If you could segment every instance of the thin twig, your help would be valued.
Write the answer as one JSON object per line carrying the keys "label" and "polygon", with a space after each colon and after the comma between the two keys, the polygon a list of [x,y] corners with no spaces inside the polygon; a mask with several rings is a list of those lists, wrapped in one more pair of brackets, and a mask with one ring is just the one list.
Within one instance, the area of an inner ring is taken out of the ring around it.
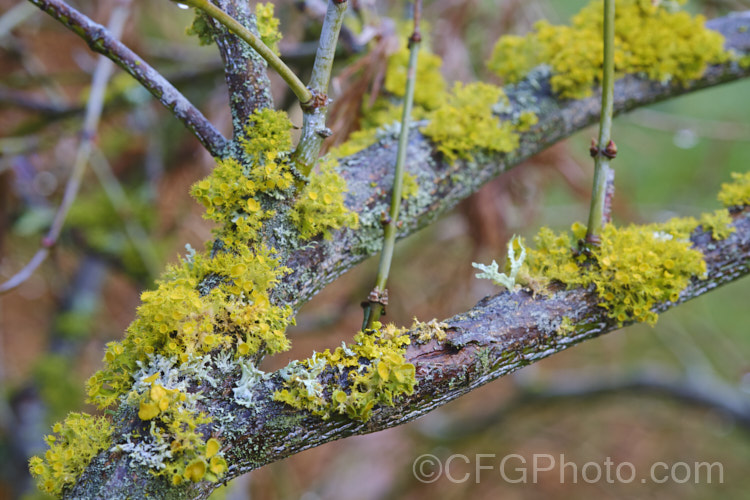
{"label": "thin twig", "polygon": [[191,6],[202,11],[225,26],[229,30],[246,42],[267,61],[269,65],[278,73],[287,84],[302,104],[308,103],[313,97],[311,93],[297,76],[280,58],[276,53],[263,43],[260,38],[246,28],[236,20],[221,9],[207,0],[180,0],[180,3]]}
{"label": "thin twig", "polygon": [[29,0],[86,41],[91,49],[107,57],[133,77],[177,117],[198,139],[213,156],[220,157],[224,155],[228,144],[226,140],[194,105],[158,72],[130,49],[114,37],[106,28],[87,17],[61,0]]}
{"label": "thin twig", "polygon": [[595,160],[594,183],[585,244],[598,245],[600,241],[601,228],[610,221],[611,203],[614,190],[614,171],[609,164],[616,155],[617,149],[611,138],[611,129],[613,112],[614,92],[614,47],[615,15],[615,0],[605,0],[604,5],[603,39],[604,54],[602,86],[602,99],[600,125],[598,144],[592,141],[591,154]]}
{"label": "thin twig", "polygon": [[298,168],[303,175],[309,175],[317,161],[324,139],[331,135],[331,131],[325,126],[329,100],[327,95],[331,72],[340,30],[348,4],[345,0],[329,0],[326,15],[322,27],[320,39],[309,86],[314,96],[313,101],[307,106],[303,106],[303,126],[300,140],[293,154],[293,158]]}
{"label": "thin twig", "polygon": [[[0,284],[0,294],[13,290],[27,280],[44,261],[57,241],[62,230],[67,215],[78,193],[93,146],[93,142],[101,115],[108,80],[113,70],[112,62],[104,57],[100,57],[93,75],[90,94],[86,109],[86,113],[81,133],[81,137],[71,175],[66,186],[62,201],[55,215],[51,226],[47,234],[42,238],[42,246],[26,266],[4,283]],[[108,36],[119,37],[129,14],[130,0],[121,0],[112,12],[108,28]]]}
{"label": "thin twig", "polygon": [[410,125],[416,78],[416,70],[421,37],[419,25],[421,5],[421,0],[414,0],[414,30],[409,39],[409,46],[410,54],[408,66],[403,110],[391,199],[390,212],[384,223],[384,240],[377,272],[375,287],[369,296],[364,308],[363,330],[372,328],[374,322],[378,320],[385,312],[388,296],[386,287],[396,241],[396,230],[398,226],[399,209],[402,202],[402,194],[404,170]]}

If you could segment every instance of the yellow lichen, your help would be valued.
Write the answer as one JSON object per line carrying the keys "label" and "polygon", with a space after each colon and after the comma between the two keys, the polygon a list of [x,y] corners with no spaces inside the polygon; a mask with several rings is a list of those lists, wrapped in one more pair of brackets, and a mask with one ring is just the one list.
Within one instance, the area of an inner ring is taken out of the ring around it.
{"label": "yellow lichen", "polygon": [[[656,6],[649,0],[618,0],[616,8],[615,37],[615,69],[617,77],[626,74],[644,74],[650,79],[662,82],[674,81],[682,84],[700,77],[708,65],[727,61],[730,56],[723,49],[723,37],[718,33],[705,28],[703,16],[691,16],[687,13]],[[552,69],[551,84],[554,91],[564,98],[580,98],[590,95],[592,86],[599,81],[602,67],[602,3],[597,1],[584,8],[573,18],[571,26],[553,26],[545,21],[538,21],[533,32],[524,37],[508,36],[499,39],[488,62],[488,68],[512,84],[525,76],[533,67],[547,63]]]}
{"label": "yellow lichen", "polygon": [[[376,321],[373,330],[358,333],[351,344],[339,347],[332,352],[328,350],[302,362],[307,369],[318,374],[311,378],[297,368],[295,377],[286,376],[285,388],[275,393],[273,398],[299,409],[304,409],[324,418],[337,414],[345,415],[352,419],[363,421],[368,420],[374,407],[379,404],[393,406],[395,397],[412,393],[416,382],[414,365],[407,362],[404,356],[406,347],[411,341],[405,329],[399,329],[391,325],[384,326]],[[316,377],[325,369],[333,370],[337,375],[345,375],[348,383],[341,386],[332,383],[325,392]]]}
{"label": "yellow lichen", "polygon": [[346,185],[343,179],[335,170],[338,164],[335,159],[328,157],[319,162],[318,172],[314,173],[300,194],[290,215],[300,233],[301,239],[309,239],[320,234],[329,240],[332,235],[331,231],[342,227],[357,228],[358,218],[356,214],[345,208],[343,194],[346,190]]}
{"label": "yellow lichen", "polygon": [[731,234],[735,232],[735,228],[732,225],[732,219],[727,209],[719,209],[712,213],[708,213],[702,214],[699,222],[704,231],[711,231],[712,237],[715,240],[721,240],[726,238]]}
{"label": "yellow lichen", "polygon": [[279,20],[274,15],[274,3],[257,3],[255,7],[255,11],[258,33],[262,42],[270,48],[279,56],[278,43],[282,40],[282,35],[279,30]]}
{"label": "yellow lichen", "polygon": [[448,324],[437,321],[435,318],[428,322],[421,322],[414,318],[411,328],[411,330],[416,336],[416,341],[422,343],[435,339],[439,342],[446,340],[447,336],[445,331],[449,326]]}
{"label": "yellow lichen", "polygon": [[535,238],[536,248],[528,250],[526,268],[529,276],[536,280],[542,279],[559,281],[570,287],[587,287],[594,285],[602,308],[607,309],[607,315],[621,324],[633,321],[655,323],[658,316],[652,309],[656,304],[668,301],[674,302],[678,301],[682,290],[687,286],[691,278],[702,278],[707,270],[702,253],[694,248],[688,238],[690,231],[696,227],[697,220],[689,218],[673,220],[664,224],[635,225],[619,228],[611,224],[604,227],[600,246],[591,250],[590,257],[572,251],[578,241],[585,237],[586,228],[579,223],[573,224],[572,233],[557,234],[546,228],[542,228]]}
{"label": "yellow lichen", "polygon": [[[440,71],[442,64],[442,60],[424,48],[420,48],[415,76],[417,84],[415,88],[414,99],[414,105],[429,111],[441,106],[446,94],[446,83]],[[402,98],[405,93],[409,55],[409,49],[404,45],[399,50],[389,57],[384,86],[385,90],[397,97]]]}
{"label": "yellow lichen", "polygon": [[507,104],[507,98],[501,88],[481,82],[464,85],[457,81],[445,105],[434,112],[428,125],[421,131],[435,142],[438,148],[450,161],[460,158],[467,159],[477,150],[500,152],[510,152],[518,146],[518,136],[510,122],[501,122],[493,113],[493,107]]}
{"label": "yellow lichen", "polygon": [[43,457],[35,456],[30,459],[29,464],[30,471],[35,478],[40,489],[50,494],[61,496],[63,489],[67,486],[72,485],[94,456],[100,451],[109,447],[111,440],[112,428],[108,420],[103,417],[97,417],[82,413],[71,413],[64,422],[55,424],[53,431],[57,434],[44,437],[49,448]]}
{"label": "yellow lichen", "polygon": [[740,207],[750,205],[750,171],[743,173],[731,173],[733,182],[722,184],[721,189],[718,195],[718,200],[726,207]]}
{"label": "yellow lichen", "polygon": [[402,199],[406,199],[417,196],[419,191],[419,185],[417,181],[416,176],[408,172],[405,172],[403,178],[402,195]]}
{"label": "yellow lichen", "polygon": [[[203,252],[192,251],[177,264],[169,266],[154,290],[143,293],[136,317],[122,341],[108,343],[104,359],[105,366],[88,381],[89,400],[103,408],[123,400],[137,408],[139,418],[151,426],[146,438],[155,451],[143,460],[152,465],[157,455],[161,461],[156,473],[170,478],[175,485],[187,480],[216,480],[227,468],[215,437],[207,440],[198,427],[213,420],[196,407],[197,395],[161,382],[164,369],[134,382],[133,374],[159,359],[167,360],[176,367],[189,366],[196,358],[224,351],[242,359],[281,352],[290,348],[284,332],[293,321],[291,306],[272,304],[270,293],[287,270],[278,260],[275,250],[258,241],[264,223],[279,214],[269,208],[278,199],[297,199],[284,224],[300,223],[298,238],[307,239],[317,234],[330,235],[331,230],[356,224],[356,217],[343,206],[344,180],[334,171],[334,161],[326,161],[306,184],[296,182],[290,158],[291,146],[290,123],[285,113],[262,109],[252,115],[242,138],[240,157],[220,160],[211,176],[193,185],[192,195],[206,207],[206,217],[218,223],[215,243]],[[123,451],[131,451],[131,444],[117,444]]]}

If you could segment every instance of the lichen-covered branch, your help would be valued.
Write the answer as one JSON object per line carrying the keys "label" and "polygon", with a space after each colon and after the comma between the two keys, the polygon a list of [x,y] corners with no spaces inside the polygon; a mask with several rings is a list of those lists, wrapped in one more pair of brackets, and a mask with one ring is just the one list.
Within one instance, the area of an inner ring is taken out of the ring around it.
{"label": "lichen-covered branch", "polygon": [[67,27],[86,42],[92,50],[107,57],[134,78],[177,117],[199,140],[214,157],[222,157],[226,152],[227,141],[194,105],[182,95],[179,91],[151,66],[121,42],[112,36],[105,27],[95,22],[63,1],[59,0],[28,0]]}
{"label": "lichen-covered branch", "polygon": [[[618,322],[599,306],[600,299],[593,289],[565,289],[560,285],[548,294],[535,296],[528,290],[508,291],[483,299],[471,310],[432,326],[441,335],[425,336],[424,324],[411,332],[412,342],[406,352],[406,359],[415,366],[417,384],[412,395],[401,398],[395,407],[376,407],[369,421],[364,423],[340,417],[325,420],[291,408],[273,399],[272,394],[284,384],[278,375],[270,377],[266,383],[256,385],[252,397],[255,402],[252,408],[237,405],[228,395],[235,380],[226,380],[204,403],[215,414],[232,415],[225,434],[236,436],[224,449],[229,467],[225,480],[295,453],[344,437],[374,432],[410,421],[488,382],[582,342],[619,328]],[[206,498],[217,485],[206,481],[181,487],[169,487],[165,481],[156,479],[146,469],[130,462],[128,454],[108,451],[98,454],[73,490],[68,493],[67,498],[106,498],[113,499],[152,496],[162,498]],[[656,309],[662,312],[750,273],[750,208],[733,213],[734,233],[719,242],[713,240],[710,231],[696,230],[691,237],[694,247],[703,252],[708,279],[694,279],[675,301],[659,304]],[[115,423],[124,430],[139,424],[133,410],[125,409]]]}
{"label": "lichen-covered branch", "polygon": [[[233,120],[234,135],[240,138],[243,134],[243,129],[253,111],[257,109],[270,108],[273,104],[270,82],[267,73],[265,60],[255,51],[242,41],[238,36],[222,26],[211,18],[214,26],[213,35],[223,61],[225,76],[228,88]],[[225,12],[250,30],[257,30],[250,9],[250,3],[233,0],[217,0],[216,4]]]}
{"label": "lichen-covered branch", "polygon": [[[418,324],[407,334],[390,326],[358,334],[353,344],[296,362],[272,374],[257,370],[258,358],[284,349],[287,341],[282,332],[292,312],[321,288],[381,246],[380,214],[387,209],[396,138],[381,134],[381,144],[340,161],[348,189],[347,204],[359,217],[360,226],[345,223],[334,196],[342,191],[303,191],[288,214],[265,210],[272,195],[284,196],[292,187],[287,120],[276,111],[254,113],[253,139],[242,142],[251,178],[242,183],[233,182],[243,167],[235,158],[220,162],[213,176],[195,185],[192,194],[207,206],[207,214],[222,224],[212,252],[186,256],[154,293],[149,291],[125,340],[108,345],[105,368],[89,382],[89,395],[101,406],[120,405],[111,420],[75,416],[59,426],[64,435],[84,442],[75,446],[94,457],[83,472],[56,484],[70,498],[204,498],[220,482],[291,454],[339,438],[394,426],[419,416],[491,380],[585,340],[638,320],[653,321],[657,313],[750,272],[750,174],[745,174],[722,190],[722,204],[735,208],[732,219],[726,209],[699,221],[675,221],[679,229],[628,228],[608,231],[621,250],[636,240],[649,242],[634,249],[659,261],[641,272],[655,277],[646,306],[632,307],[631,286],[620,285],[618,302],[607,302],[607,254],[597,255],[597,270],[581,270],[564,243],[554,250],[566,259],[553,273],[539,275],[540,252],[529,256],[529,278],[558,279],[572,286],[569,290],[555,285],[535,295],[523,288],[485,299],[469,312],[439,323]],[[505,90],[509,101],[493,108],[504,121],[475,105],[470,110],[484,123],[504,127],[512,147],[501,149],[448,149],[411,129],[406,168],[419,188],[403,204],[403,236],[432,221],[491,178],[598,118],[597,97],[563,101],[552,92],[549,76],[538,71]],[[750,69],[729,60],[708,68],[700,78],[667,84],[626,76],[615,86],[614,107],[620,112],[675,95],[749,75]],[[724,18],[713,26],[726,31],[729,47],[746,52],[750,43],[745,18]],[[307,228],[307,216],[331,205],[339,209],[332,225]],[[49,475],[59,460],[55,454],[31,463],[38,476]],[[471,88],[486,96],[501,96],[499,90],[479,84]],[[77,429],[108,425],[91,438]],[[448,105],[450,113],[461,112],[463,95]],[[323,187],[344,181],[331,170]],[[539,116],[519,127],[519,116]],[[199,350],[211,354],[192,359],[189,353]],[[209,310],[218,312],[219,316],[193,314]],[[270,157],[276,160],[270,168],[261,162]],[[683,239],[692,234],[693,249]],[[671,254],[656,255],[669,246]]]}
{"label": "lichen-covered branch", "polygon": [[[453,162],[435,151],[435,144],[418,129],[418,124],[411,130],[407,156],[406,172],[415,178],[419,185],[418,194],[405,201],[399,237],[404,237],[429,224],[492,179],[560,140],[594,123],[599,119],[600,97],[596,95],[581,99],[561,99],[552,91],[548,75],[542,71],[535,71],[518,84],[506,86],[505,91],[510,101],[508,115],[516,115],[523,110],[534,109],[539,119],[536,125],[520,136],[519,146],[510,153],[491,154],[479,153],[469,160],[459,159]],[[360,229],[340,231],[332,241],[325,240],[294,252],[287,258],[287,265],[295,271],[286,277],[277,294],[277,299],[298,307],[350,268],[380,250],[382,237],[381,214],[388,211],[388,194],[392,181],[392,166],[395,162],[397,136],[382,138],[375,146],[340,160],[349,191],[346,203],[359,213]],[[631,75],[616,80],[614,92],[614,112],[619,114],[680,95],[750,76],[750,66],[728,62],[708,67],[701,78],[685,83],[661,83]],[[726,48],[741,54],[750,52],[750,31],[744,28],[750,25],[750,11],[709,21],[706,26],[722,33],[726,40]]]}

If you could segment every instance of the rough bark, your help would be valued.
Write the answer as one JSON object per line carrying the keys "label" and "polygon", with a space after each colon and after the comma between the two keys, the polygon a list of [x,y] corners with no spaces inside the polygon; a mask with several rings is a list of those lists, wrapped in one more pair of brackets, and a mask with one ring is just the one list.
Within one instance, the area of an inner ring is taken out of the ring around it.
{"label": "rough bark", "polygon": [[[213,413],[220,410],[235,415],[226,437],[228,469],[225,481],[266,464],[320,444],[353,435],[373,432],[410,421],[488,382],[576,344],[620,327],[599,306],[595,291],[559,287],[548,296],[532,296],[529,291],[505,292],[483,300],[469,312],[446,320],[448,337],[444,342],[412,343],[406,356],[415,365],[418,383],[413,395],[400,399],[395,407],[378,407],[366,424],[339,417],[325,421],[272,400],[272,393],[282,382],[278,376],[257,387],[258,406],[253,409],[237,406],[229,395],[237,378],[228,377],[220,388],[205,392],[204,408]],[[534,105],[541,121],[530,131],[522,135],[520,148],[511,154],[492,156],[479,154],[474,161],[450,164],[434,151],[430,142],[415,129],[410,134],[408,170],[418,176],[420,195],[405,203],[402,237],[424,226],[495,176],[564,137],[592,123],[598,115],[598,96],[576,101],[558,101],[551,93],[545,75],[533,74],[530,79],[507,89],[514,110]],[[299,306],[328,283],[380,247],[380,214],[388,199],[396,138],[391,138],[342,162],[350,190],[347,203],[360,214],[362,228],[339,232],[332,241],[321,241],[300,249],[284,249],[285,265],[295,270],[278,289],[274,299]],[[174,488],[145,469],[130,463],[128,455],[106,450],[96,457],[66,498],[206,498],[217,485],[205,482]],[[704,253],[709,278],[694,281],[683,291],[678,302],[658,305],[660,312],[750,273],[750,209],[733,214],[736,232],[719,243],[699,229],[693,234],[693,244]],[[733,63],[709,68],[704,77],[684,87],[647,81],[631,76],[618,81],[615,90],[615,111],[622,112],[662,99],[747,76],[750,71]],[[729,47],[746,52],[750,45],[750,34],[737,28],[747,24],[749,18],[737,16],[712,21],[712,27],[726,33]],[[141,424],[134,409],[122,407],[114,422],[121,434]],[[559,331],[563,316],[572,319],[575,329],[564,334]]]}
{"label": "rough bark", "polygon": [[[228,88],[233,121],[234,135],[238,137],[242,136],[244,125],[254,110],[273,106],[270,82],[267,74],[266,63],[250,46],[215,20],[211,19],[215,32],[214,38],[224,63],[225,78]],[[215,4],[257,35],[257,30],[255,18],[250,9],[250,3],[245,1],[229,0],[214,0]]]}
{"label": "rough bark", "polygon": [[[418,131],[425,123],[415,124],[410,133],[406,167],[408,172],[416,176],[419,187],[418,195],[405,201],[401,212],[403,224],[398,237],[405,237],[428,225],[487,182],[562,139],[596,122],[599,117],[601,98],[598,93],[581,100],[560,100],[552,93],[547,75],[538,71],[520,83],[505,88],[512,109],[508,114],[527,109],[536,110],[539,123],[520,137],[520,146],[511,153],[495,155],[477,154],[472,161],[457,161],[452,163],[436,152],[430,140]],[[388,212],[398,138],[394,136],[383,140],[363,151],[340,161],[349,189],[347,205],[360,214],[359,229],[339,232],[333,239],[290,251],[286,263],[294,272],[286,277],[277,294],[277,300],[300,307],[319,291],[357,263],[378,252],[382,247],[381,213]],[[620,114],[656,102],[750,76],[750,67],[742,68],[735,62],[709,67],[702,78],[684,85],[656,82],[630,75],[615,81],[614,112]],[[740,28],[750,24],[750,11],[740,14],[712,20],[707,25],[727,37],[726,49],[742,53],[750,52],[750,32]]]}

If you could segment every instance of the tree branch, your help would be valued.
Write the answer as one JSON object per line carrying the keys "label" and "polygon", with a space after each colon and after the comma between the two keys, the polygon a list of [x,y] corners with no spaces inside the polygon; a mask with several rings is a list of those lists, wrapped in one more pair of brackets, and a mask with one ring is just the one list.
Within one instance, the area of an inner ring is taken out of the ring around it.
{"label": "tree branch", "polygon": [[[598,304],[601,300],[593,289],[565,289],[560,285],[549,297],[533,296],[530,291],[505,292],[483,299],[472,310],[445,320],[447,340],[417,343],[415,332],[405,357],[416,366],[417,385],[413,394],[399,401],[396,407],[376,407],[370,420],[364,423],[343,418],[319,419],[272,400],[273,392],[282,388],[282,377],[273,377],[269,383],[256,385],[253,400],[258,403],[253,410],[237,405],[230,396],[224,396],[236,382],[233,378],[225,379],[221,387],[205,394],[204,409],[213,413],[231,414],[234,418],[222,436],[233,437],[225,444],[226,458],[230,466],[224,481],[288,456],[344,437],[375,432],[413,420],[482,385],[579,343],[620,328]],[[206,498],[217,484],[204,482],[177,488],[153,477],[148,470],[131,463],[127,454],[106,451],[97,456],[67,498],[105,498],[112,499],[154,496],[160,498]],[[735,233],[720,242],[713,241],[710,232],[696,230],[691,238],[695,247],[704,253],[708,274],[707,280],[693,280],[683,292],[677,302],[660,304],[656,310],[664,311],[750,273],[750,207],[733,215]],[[124,435],[140,424],[135,410],[124,408],[117,423]],[[574,332],[560,332],[563,317],[569,317],[576,326]]]}
{"label": "tree branch", "polygon": [[[273,106],[270,81],[266,69],[266,62],[258,53],[251,49],[236,35],[224,27],[214,19],[210,17],[210,21],[214,27],[214,38],[224,63],[225,78],[228,86],[230,107],[232,111],[234,135],[238,137],[243,136],[244,126],[255,109],[269,108]],[[257,35],[257,27],[250,9],[250,3],[233,0],[216,0],[216,5],[244,26]]]}
{"label": "tree branch", "polygon": [[[396,407],[377,407],[367,423],[334,417],[326,421],[273,400],[273,392],[281,387],[282,378],[277,375],[254,387],[255,408],[238,407],[231,395],[240,373],[222,379],[217,388],[197,387],[203,391],[202,410],[215,415],[231,415],[232,420],[224,424],[222,437],[229,468],[222,482],[289,455],[347,436],[378,431],[410,421],[486,383],[578,343],[619,328],[601,307],[595,290],[557,288],[547,297],[533,296],[528,291],[508,292],[484,299],[470,311],[447,320],[447,340],[412,343],[405,356],[415,365],[418,384],[413,395],[399,400]],[[513,110],[536,108],[541,121],[530,131],[522,135],[519,149],[507,155],[476,154],[475,160],[451,164],[435,152],[431,143],[414,129],[410,135],[407,167],[419,178],[420,194],[404,203],[402,237],[429,223],[495,176],[564,137],[596,121],[599,108],[597,96],[581,100],[557,101],[550,91],[548,79],[536,72],[528,80],[507,89]],[[321,241],[297,250],[279,249],[284,265],[294,270],[278,288],[274,300],[298,307],[325,285],[380,248],[382,235],[378,218],[388,203],[387,188],[391,183],[396,138],[389,139],[341,162],[350,188],[348,204],[359,212],[362,228],[338,232],[333,241]],[[218,485],[205,482],[172,487],[143,466],[131,462],[129,454],[107,450],[98,454],[66,498],[205,498]],[[695,247],[703,252],[709,278],[691,282],[676,303],[664,303],[655,308],[660,312],[750,273],[750,207],[733,215],[736,232],[723,241],[713,241],[710,234],[697,230],[692,238]],[[733,63],[709,68],[702,78],[684,87],[647,81],[630,76],[616,82],[614,110],[622,112],[677,95],[750,75],[750,70]],[[730,17],[712,21],[712,27],[726,32],[729,47],[745,52],[750,46],[750,34],[736,28],[747,24],[747,17]],[[123,405],[114,419],[115,436],[128,435],[141,425],[136,409]],[[572,319],[573,332],[560,332],[563,316]]]}
{"label": "tree branch", "polygon": [[[406,171],[415,176],[419,186],[418,196],[404,200],[399,237],[405,237],[428,225],[476,191],[487,182],[555,143],[596,122],[599,118],[601,98],[599,93],[581,100],[560,100],[551,91],[548,75],[537,70],[523,81],[505,88],[512,110],[506,114],[511,115],[521,110],[536,109],[539,121],[531,130],[520,135],[520,146],[511,153],[491,155],[479,152],[471,161],[458,160],[452,163],[436,152],[433,143],[418,130],[425,122],[415,124],[411,130],[407,154]],[[360,227],[356,230],[339,231],[330,241],[323,240],[290,253],[285,261],[294,272],[285,278],[276,295],[278,301],[299,307],[353,266],[379,251],[382,246],[381,213],[388,213],[389,199],[387,195],[393,182],[392,166],[395,162],[398,136],[380,140],[376,145],[339,161],[349,189],[346,204],[359,215]],[[660,83],[629,75],[616,81],[614,93],[614,112],[620,114],[660,101],[750,76],[750,67],[743,68],[734,62],[709,67],[701,78],[683,86],[673,83]],[[750,24],[750,11],[712,20],[706,24],[726,37],[726,49],[744,53],[750,52],[750,31],[739,28]]]}
{"label": "tree branch", "polygon": [[95,22],[61,0],[28,0],[34,4],[86,41],[92,50],[107,57],[133,77],[166,107],[191,131],[213,156],[220,157],[226,153],[227,141],[192,103],[188,100],[170,83],[152,67],[120,41],[112,37],[105,27]]}

